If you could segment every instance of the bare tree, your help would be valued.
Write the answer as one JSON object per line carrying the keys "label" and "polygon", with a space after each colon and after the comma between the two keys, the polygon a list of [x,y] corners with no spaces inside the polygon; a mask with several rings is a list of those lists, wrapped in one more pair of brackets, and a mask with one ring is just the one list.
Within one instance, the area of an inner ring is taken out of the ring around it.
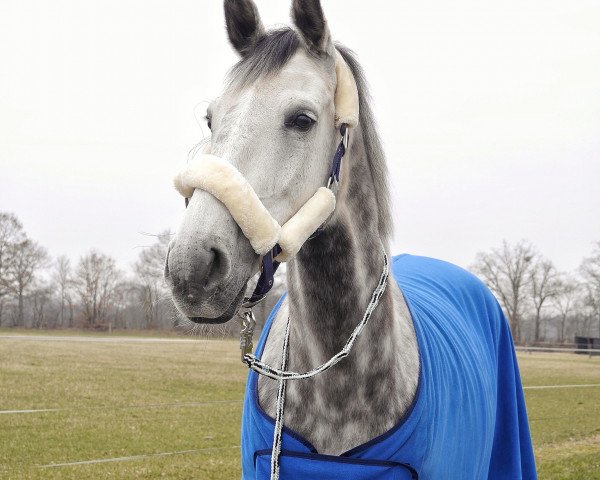
{"label": "bare tree", "polygon": [[527,296],[527,290],[531,279],[530,272],[537,254],[536,249],[528,242],[523,240],[514,245],[510,245],[507,241],[503,241],[502,247],[494,249],[490,252],[479,252],[476,257],[475,264],[471,267],[473,271],[480,275],[490,288],[497,296],[507,315],[512,333],[516,342],[520,342],[521,332],[521,323]]}
{"label": "bare tree", "polygon": [[25,234],[21,223],[13,213],[0,212],[0,327],[2,324],[3,313],[5,301],[7,296],[14,292],[12,281],[13,279],[9,276],[9,271],[14,262],[15,256],[15,246],[19,244],[25,240]]}
{"label": "bare tree", "polygon": [[134,317],[139,317],[140,311],[137,295],[140,287],[129,279],[123,279],[121,278],[116,286],[114,295],[113,296],[113,313],[111,323],[113,328],[123,328],[121,329],[131,328],[131,323],[127,316],[128,310],[133,310]]}
{"label": "bare tree", "polygon": [[[52,277],[53,281],[56,285],[58,290],[59,304],[59,325],[62,327],[73,327],[73,314],[74,314],[72,294],[73,285],[72,270],[70,260],[64,255],[60,255],[56,260]],[[68,322],[65,322],[65,318],[67,318]]]}
{"label": "bare tree", "polygon": [[552,298],[552,303],[558,313],[558,318],[559,322],[558,329],[558,335],[560,343],[564,343],[567,323],[569,317],[575,310],[579,296],[578,285],[575,279],[569,276],[564,275],[559,280],[556,287],[556,293]]}
{"label": "bare tree", "polygon": [[38,284],[32,291],[30,295],[32,306],[32,326],[35,328],[51,328],[56,326],[56,317],[52,318],[48,308],[54,294],[52,287],[46,284]]}
{"label": "bare tree", "polygon": [[591,313],[598,323],[598,334],[600,337],[600,240],[595,245],[594,251],[590,257],[586,257],[582,262],[579,270],[584,280],[587,293],[585,302],[587,307],[591,310]]}
{"label": "bare tree", "polygon": [[158,325],[161,301],[167,297],[167,289],[164,280],[164,269],[165,261],[171,236],[171,232],[167,230],[158,235],[155,243],[141,251],[137,261],[133,264],[133,270],[136,277],[135,281],[139,288],[140,298],[144,313],[144,327],[156,328]]}
{"label": "bare tree", "polygon": [[48,255],[45,249],[32,240],[25,238],[11,248],[12,252],[12,261],[7,267],[5,274],[6,284],[11,292],[16,296],[18,304],[17,311],[17,325],[24,325],[24,304],[25,296],[30,288],[34,286],[36,275],[41,269],[47,266],[48,259]]}
{"label": "bare tree", "polygon": [[588,285],[584,283],[582,288],[582,292],[578,300],[578,305],[577,332],[582,336],[595,336],[592,332],[592,327],[594,324],[597,317],[597,312],[598,308]]}
{"label": "bare tree", "polygon": [[551,261],[538,257],[538,261],[532,264],[528,273],[531,299],[534,309],[534,341],[537,342],[540,340],[540,331],[541,315],[543,307],[548,304],[548,300],[556,295],[558,286],[558,273]]}
{"label": "bare tree", "polygon": [[75,275],[75,288],[80,300],[86,326],[92,328],[102,323],[108,323],[109,312],[114,301],[117,286],[121,278],[121,274],[117,268],[114,259],[96,251],[92,251],[80,259]]}

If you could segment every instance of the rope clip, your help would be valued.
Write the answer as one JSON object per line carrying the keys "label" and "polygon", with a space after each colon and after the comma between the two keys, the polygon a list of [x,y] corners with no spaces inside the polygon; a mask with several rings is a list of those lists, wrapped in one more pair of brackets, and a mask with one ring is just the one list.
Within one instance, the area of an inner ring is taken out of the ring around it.
{"label": "rope clip", "polygon": [[240,333],[240,341],[241,359],[245,364],[245,356],[253,352],[253,334],[256,324],[256,320],[251,307],[242,307],[237,313],[240,323],[241,328]]}

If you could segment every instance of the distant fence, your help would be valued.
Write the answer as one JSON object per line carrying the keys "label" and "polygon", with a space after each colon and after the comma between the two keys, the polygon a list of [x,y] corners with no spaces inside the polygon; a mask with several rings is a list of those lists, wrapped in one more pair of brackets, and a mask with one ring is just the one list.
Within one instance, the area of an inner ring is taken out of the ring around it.
{"label": "distant fence", "polygon": [[515,346],[515,350],[529,353],[534,352],[557,352],[581,354],[592,356],[600,356],[600,338],[576,336],[574,338],[574,343],[558,345],[556,344],[539,344],[532,346],[525,345]]}
{"label": "distant fence", "polygon": [[587,353],[593,355],[600,355],[600,338],[575,336],[575,344],[578,351],[575,353],[585,354]]}
{"label": "distant fence", "polygon": [[595,349],[589,348],[583,349],[575,347],[576,348],[562,347],[546,347],[524,346],[515,346],[515,350],[517,351],[529,353],[536,352],[559,352],[566,353],[585,354],[589,356],[600,356],[600,349]]}

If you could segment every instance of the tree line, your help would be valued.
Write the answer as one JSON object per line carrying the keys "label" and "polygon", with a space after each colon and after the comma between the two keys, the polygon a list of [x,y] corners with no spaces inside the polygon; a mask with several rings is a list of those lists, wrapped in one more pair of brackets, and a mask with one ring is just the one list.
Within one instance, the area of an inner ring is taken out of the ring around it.
{"label": "tree line", "polygon": [[[209,335],[230,336],[239,334],[239,326],[233,322],[217,328],[202,329],[182,318],[178,315],[163,277],[164,263],[172,234],[168,229],[153,237],[152,244],[141,249],[136,260],[126,272],[118,268],[115,259],[99,251],[92,250],[80,258],[75,264],[64,254],[52,259],[46,249],[28,236],[16,215],[6,212],[0,212],[0,327],[49,328],[81,328],[97,330],[122,329],[161,329],[172,330],[174,326],[180,326],[182,331]],[[283,267],[276,277],[275,284],[268,298],[254,309],[260,327],[285,288],[284,281],[285,276]]]}
{"label": "tree line", "polygon": [[162,276],[164,261],[171,234],[168,230],[156,236],[153,244],[141,250],[137,260],[132,264],[129,273],[118,268],[115,259],[103,253],[93,250],[80,258],[75,265],[65,254],[52,259],[46,250],[27,235],[20,220],[12,213],[0,212],[0,326],[38,328],[88,328],[92,329],[125,328],[143,329],[148,328],[172,328],[173,309]]}
{"label": "tree line", "polygon": [[507,318],[514,338],[517,343],[537,344],[542,342],[557,343],[572,343],[574,336],[593,337],[600,337],[600,242],[596,243],[591,254],[582,260],[578,269],[572,272],[563,272],[558,270],[552,261],[539,252],[536,247],[526,240],[512,244],[505,241],[500,247],[477,253],[474,264],[469,268],[475,273],[488,285],[499,301]]}
{"label": "tree line", "polygon": [[[141,250],[135,262],[125,271],[119,269],[114,258],[93,249],[74,263],[65,254],[52,259],[46,250],[27,235],[20,220],[12,213],[0,212],[0,326],[35,328],[140,329],[171,329],[179,320],[163,278],[164,264],[171,233],[167,230],[153,237],[153,243]],[[470,268],[491,288],[502,306],[517,343],[572,343],[575,335],[600,337],[600,242],[596,243],[591,255],[583,259],[579,268],[573,272],[561,272],[529,242],[524,240],[514,244],[504,241],[500,247],[478,253]],[[263,323],[274,303],[285,289],[285,273],[282,267],[276,277],[276,285],[268,299],[255,309],[259,326]],[[236,335],[238,330],[234,321],[218,330],[218,335]],[[199,330],[188,325],[189,330]]]}

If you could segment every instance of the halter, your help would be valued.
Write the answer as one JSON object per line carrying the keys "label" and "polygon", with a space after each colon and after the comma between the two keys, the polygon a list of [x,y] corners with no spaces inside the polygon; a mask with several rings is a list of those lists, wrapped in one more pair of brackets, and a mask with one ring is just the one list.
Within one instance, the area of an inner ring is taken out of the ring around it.
{"label": "halter", "polygon": [[253,293],[244,299],[237,313],[241,325],[240,338],[241,361],[259,374],[279,381],[276,416],[271,464],[271,480],[279,480],[279,459],[281,448],[286,381],[309,378],[324,372],[348,356],[355,341],[365,327],[385,290],[389,273],[389,263],[383,246],[383,270],[362,319],[350,336],[343,349],[322,365],[303,373],[287,371],[290,320],[288,315],[280,370],[263,362],[253,355],[253,334],[256,323],[252,308],[263,300],[274,285],[274,275],[280,264],[294,257],[304,243],[322,233],[322,226],[335,210],[335,196],[339,188],[341,165],[349,144],[349,128],[358,125],[359,96],[352,72],[341,55],[336,50],[336,69],[337,83],[335,95],[336,121],[341,138],[332,160],[326,187],[319,188],[291,219],[281,226],[273,219],[243,175],[231,164],[206,152],[175,177],[175,187],[184,196],[186,208],[195,189],[199,188],[210,193],[223,203],[261,258],[260,275]]}

